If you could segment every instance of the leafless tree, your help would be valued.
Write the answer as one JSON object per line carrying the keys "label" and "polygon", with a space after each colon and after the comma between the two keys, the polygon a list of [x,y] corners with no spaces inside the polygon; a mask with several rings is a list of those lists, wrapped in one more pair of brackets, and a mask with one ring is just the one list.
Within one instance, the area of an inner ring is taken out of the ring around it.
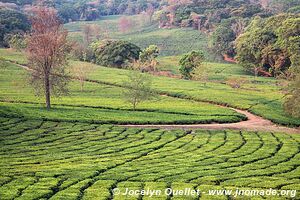
{"label": "leafless tree", "polygon": [[134,111],[135,110],[136,110],[137,105],[144,101],[151,99],[154,95],[153,91],[151,89],[151,78],[149,75],[142,73],[134,71],[131,71],[133,72],[128,74],[128,80],[127,80],[123,83],[125,87],[123,94],[125,101],[131,104]]}
{"label": "leafless tree", "polygon": [[95,24],[87,24],[82,27],[83,44],[84,47],[86,48],[91,44],[93,40],[98,39],[100,39],[101,27],[99,25]]}
{"label": "leafless tree", "polygon": [[146,10],[146,14],[147,14],[150,25],[152,23],[152,19],[155,11],[154,6],[153,8],[152,4],[148,4],[148,6]]}
{"label": "leafless tree", "polygon": [[86,63],[82,63],[77,65],[72,68],[72,75],[77,79],[80,81],[80,86],[82,92],[83,90],[84,84],[87,79],[88,75],[92,72],[93,68],[94,67],[90,64]]}
{"label": "leafless tree", "polygon": [[30,82],[36,90],[39,95],[44,93],[47,109],[51,109],[51,104],[50,99],[52,94],[58,96],[67,93],[67,84],[69,79],[66,73],[67,59],[67,55],[70,50],[71,45],[67,41],[68,32],[62,29],[62,25],[57,16],[57,12],[55,9],[42,6],[41,4],[33,8],[31,17],[32,29],[31,33],[28,36],[28,43],[26,51],[27,52],[27,56],[31,70]]}
{"label": "leafless tree", "polygon": [[133,24],[132,20],[131,20],[126,17],[121,17],[119,21],[119,30],[124,33],[128,32],[131,28],[132,28]]}
{"label": "leafless tree", "polygon": [[88,25],[84,25],[82,30],[83,38],[83,43],[86,48],[91,42],[93,33],[93,29],[92,25],[86,24]]}

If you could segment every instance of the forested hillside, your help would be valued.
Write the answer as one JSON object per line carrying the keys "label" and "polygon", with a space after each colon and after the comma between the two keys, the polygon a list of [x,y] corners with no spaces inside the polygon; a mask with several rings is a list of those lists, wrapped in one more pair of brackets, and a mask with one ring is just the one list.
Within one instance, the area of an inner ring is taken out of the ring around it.
{"label": "forested hillside", "polygon": [[[220,20],[232,17],[250,17],[254,15],[268,15],[282,12],[299,13],[299,0],[247,0],[243,1],[237,0],[93,0],[95,1],[87,0],[45,0],[44,2],[49,6],[54,6],[58,11],[61,17],[65,22],[77,20],[93,20],[98,19],[105,15],[118,15],[123,14],[130,15],[139,14],[143,12],[161,11],[160,18],[169,18],[171,24],[177,24],[181,23],[185,24],[187,19],[193,20],[193,18],[204,17],[209,23],[220,22]],[[4,8],[21,10],[25,10],[37,2],[33,0],[16,0],[2,0],[0,3],[0,7]]]}

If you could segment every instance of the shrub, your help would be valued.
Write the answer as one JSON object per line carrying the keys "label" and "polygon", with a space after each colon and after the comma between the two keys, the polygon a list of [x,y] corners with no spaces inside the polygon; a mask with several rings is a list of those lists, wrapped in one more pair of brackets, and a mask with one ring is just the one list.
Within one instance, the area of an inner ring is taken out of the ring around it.
{"label": "shrub", "polygon": [[233,88],[238,89],[242,87],[242,85],[246,83],[246,80],[242,78],[229,78],[226,82],[226,84]]}
{"label": "shrub", "polygon": [[191,79],[192,77],[191,73],[192,73],[194,69],[201,65],[204,60],[204,53],[200,51],[192,51],[189,53],[184,55],[179,62],[180,66],[180,73],[181,73],[183,78],[186,79]]}
{"label": "shrub", "polygon": [[9,34],[5,36],[5,41],[7,41],[7,44],[8,42],[10,48],[17,50],[15,51],[20,51],[26,48],[27,44],[26,38],[25,38],[23,34],[18,33],[16,34]]}
{"label": "shrub", "polygon": [[155,45],[151,45],[145,49],[140,53],[139,57],[141,64],[142,62],[143,68],[142,66],[142,71],[156,71],[156,66],[158,63],[156,59],[158,57],[159,53],[159,48]]}
{"label": "shrub", "polygon": [[92,49],[88,47],[89,48],[84,47],[84,45],[83,44],[75,43],[73,46],[72,51],[71,53],[73,58],[76,59],[80,60],[81,61],[86,61],[93,62],[95,58],[94,59],[94,54]]}

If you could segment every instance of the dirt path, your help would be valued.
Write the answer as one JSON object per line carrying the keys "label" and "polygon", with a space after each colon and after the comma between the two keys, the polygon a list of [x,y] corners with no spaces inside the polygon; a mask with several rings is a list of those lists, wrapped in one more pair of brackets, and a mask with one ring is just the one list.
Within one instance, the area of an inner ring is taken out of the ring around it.
{"label": "dirt path", "polygon": [[[150,128],[171,129],[198,129],[215,130],[219,130],[230,129],[237,130],[260,131],[273,132],[296,133],[300,133],[300,127],[296,128],[291,128],[283,126],[277,125],[270,121],[258,116],[251,113],[247,111],[229,107],[221,106],[222,107],[231,109],[246,116],[248,120],[235,123],[227,123],[219,124],[221,123],[205,124],[183,125],[128,125],[118,125],[122,127],[146,128]],[[15,63],[13,63],[26,70],[33,70],[29,68],[29,67]]]}
{"label": "dirt path", "polygon": [[284,126],[280,126],[275,124],[270,121],[263,118],[255,115],[247,111],[238,109],[230,108],[230,109],[234,110],[239,113],[244,114],[248,119],[248,120],[235,123],[230,123],[220,124],[216,123],[212,124],[206,124],[184,125],[120,125],[123,127],[147,128],[173,129],[196,129],[217,130],[231,129],[238,130],[259,131],[274,132],[295,133],[300,133],[300,128],[289,128]]}

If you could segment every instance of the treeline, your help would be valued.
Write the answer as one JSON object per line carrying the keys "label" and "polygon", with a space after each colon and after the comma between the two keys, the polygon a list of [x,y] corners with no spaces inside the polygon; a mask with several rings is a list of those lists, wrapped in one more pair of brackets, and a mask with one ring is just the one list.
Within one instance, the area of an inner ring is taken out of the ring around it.
{"label": "treeline", "polygon": [[[44,4],[50,7],[54,7],[58,10],[58,14],[61,20],[65,23],[72,21],[86,20],[90,21],[99,19],[101,16],[112,15],[122,15],[120,14],[132,15],[139,14],[148,10],[149,9],[159,9],[161,6],[161,2],[155,0],[151,1],[147,0],[97,0],[93,1],[85,0],[45,0]],[[33,0],[21,1],[5,0],[7,1],[1,1],[0,8],[13,9],[26,12],[36,1]]]}
{"label": "treeline", "polygon": [[[81,20],[86,21],[96,20],[106,15],[116,15],[120,14],[133,15],[141,13],[153,14],[155,9],[159,9],[160,5],[158,1],[153,1],[139,0],[135,1],[123,0],[101,0],[97,1],[77,0],[49,0],[47,1],[43,1],[43,4],[49,7],[54,7],[57,11],[59,17],[62,22],[65,23],[72,21],[77,21]],[[21,34],[29,30],[30,26],[28,18],[29,13],[31,13],[32,7],[36,4],[35,0],[16,1],[14,0],[5,0],[0,2],[0,47],[9,47],[9,41],[13,35]]]}
{"label": "treeline", "polygon": [[[210,35],[210,48],[217,54],[233,58],[237,55],[236,40],[246,29],[254,18],[258,17],[262,19],[266,19],[279,13],[286,13],[295,14],[300,13],[300,0],[203,0],[96,0],[92,1],[88,0],[49,0],[43,2],[50,7],[55,7],[61,20],[65,23],[72,21],[85,20],[96,20],[105,15],[115,15],[120,14],[133,15],[143,13],[150,17],[150,22],[154,21],[158,24],[160,28],[185,27],[190,27]],[[29,13],[32,5],[36,1],[30,0],[22,1],[8,0],[0,2],[0,46],[8,46],[8,41],[12,34],[28,30],[28,25],[26,17],[23,13]],[[120,21],[120,25],[126,25],[125,20]]]}

